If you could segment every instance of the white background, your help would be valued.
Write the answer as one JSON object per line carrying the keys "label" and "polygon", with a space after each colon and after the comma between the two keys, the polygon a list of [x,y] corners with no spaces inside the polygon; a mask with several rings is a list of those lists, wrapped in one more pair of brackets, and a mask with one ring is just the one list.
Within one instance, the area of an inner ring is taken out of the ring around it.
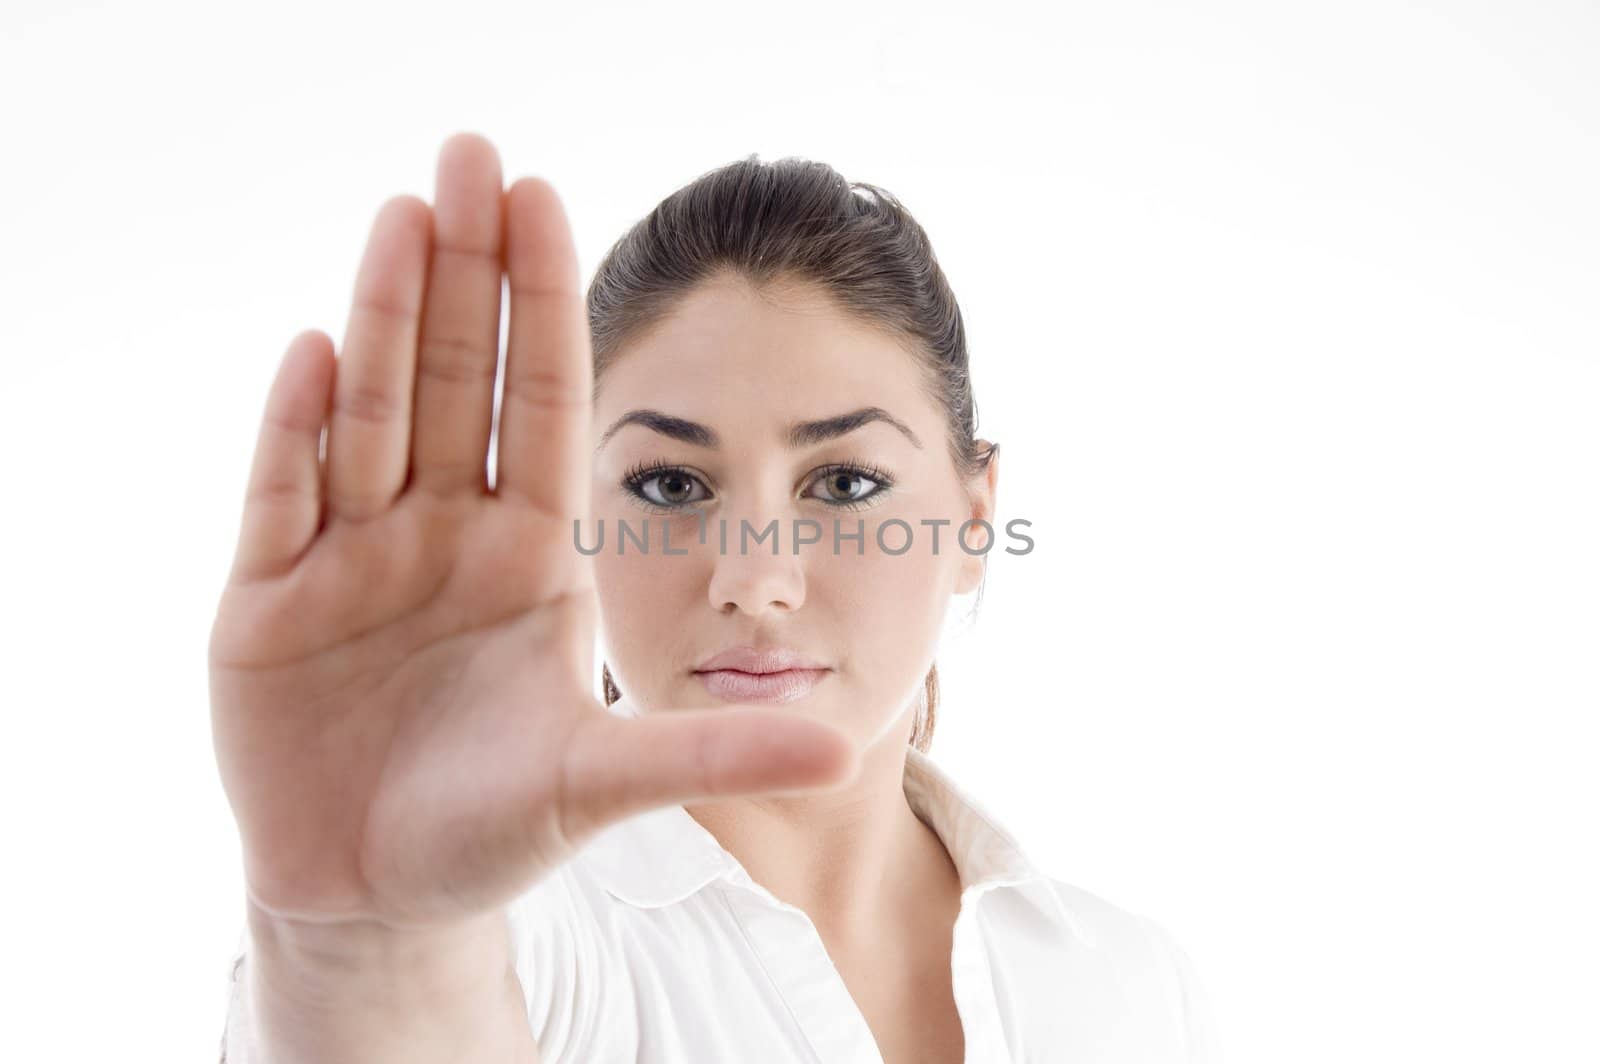
{"label": "white background", "polygon": [[29,1],[4,12],[0,437],[5,462],[4,921],[1,1057],[8,1060],[215,1060],[243,902],[237,840],[210,749],[204,642],[230,554],[260,405],[286,343],[305,327],[342,337],[356,263],[378,204],[401,191],[430,198],[438,146],[454,131],[480,131],[500,149],[507,176],[544,175],[560,190],[578,236],[585,281],[610,242],[669,191],[747,153],[810,156],[898,193],[929,232],[967,318],[982,434],[1002,442],[1001,517],[1032,520],[1032,555],[995,553],[976,625],[944,644],[945,703],[932,752],[1056,875],[1169,926],[1207,980],[1230,1061],[1600,1061],[1596,731],[1600,689],[1600,10],[1591,3],[1116,3],[961,7],[865,5],[99,4]]}

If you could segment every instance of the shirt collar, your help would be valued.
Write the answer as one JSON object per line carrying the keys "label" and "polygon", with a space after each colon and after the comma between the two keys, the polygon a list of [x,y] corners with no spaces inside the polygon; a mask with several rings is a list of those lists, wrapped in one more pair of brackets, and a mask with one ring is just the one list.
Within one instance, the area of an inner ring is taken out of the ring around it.
{"label": "shirt collar", "polygon": [[[614,822],[591,838],[575,857],[611,895],[637,907],[656,908],[681,901],[718,879],[747,879],[738,861],[680,805],[667,805]],[[909,806],[940,836],[959,873],[964,903],[969,896],[1004,887],[1030,888],[1035,898],[1061,916],[1073,933],[1088,942],[1081,924],[1067,908],[1047,875],[1031,861],[1015,838],[926,753],[908,745],[903,783]],[[608,708],[617,715],[634,716],[638,713],[625,696]]]}

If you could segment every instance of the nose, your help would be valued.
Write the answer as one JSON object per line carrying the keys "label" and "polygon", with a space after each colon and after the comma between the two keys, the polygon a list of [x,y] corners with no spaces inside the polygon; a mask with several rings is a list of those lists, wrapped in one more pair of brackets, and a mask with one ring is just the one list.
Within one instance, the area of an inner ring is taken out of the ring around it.
{"label": "nose", "polygon": [[731,606],[755,617],[772,610],[792,613],[804,604],[806,585],[804,562],[805,547],[799,555],[794,552],[791,523],[779,518],[771,527],[747,519],[748,531],[741,530],[741,521],[730,517],[727,524],[725,550],[721,549],[719,531],[714,522],[707,530],[707,543],[715,555],[708,593],[711,608],[725,613]]}

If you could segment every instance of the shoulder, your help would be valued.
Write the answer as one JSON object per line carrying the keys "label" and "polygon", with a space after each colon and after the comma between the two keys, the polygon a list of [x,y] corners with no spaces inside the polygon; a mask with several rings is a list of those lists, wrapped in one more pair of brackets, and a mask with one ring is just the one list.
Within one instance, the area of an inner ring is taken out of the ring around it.
{"label": "shoulder", "polygon": [[613,1018],[619,1014],[615,997],[626,989],[627,981],[618,977],[609,943],[607,910],[608,900],[598,886],[584,876],[579,862],[569,861],[544,876],[510,903],[507,910],[511,931],[514,966],[523,992],[532,1029],[546,1064],[591,1059],[598,1053],[612,1049],[609,1040],[624,1035]]}
{"label": "shoulder", "polygon": [[1072,929],[1088,944],[1111,955],[1132,959],[1149,959],[1156,944],[1154,931],[1159,925],[1149,918],[1113,902],[1103,896],[1058,878],[1048,877],[1048,883],[1055,900]]}
{"label": "shoulder", "polygon": [[1213,1015],[1208,994],[1193,960],[1164,923],[1116,904],[1102,896],[1051,876],[1048,886],[1085,947],[1105,965],[1115,970],[1117,979],[1174,1030],[1184,1052],[1182,1059],[1199,1064],[1217,1064],[1221,1059]]}

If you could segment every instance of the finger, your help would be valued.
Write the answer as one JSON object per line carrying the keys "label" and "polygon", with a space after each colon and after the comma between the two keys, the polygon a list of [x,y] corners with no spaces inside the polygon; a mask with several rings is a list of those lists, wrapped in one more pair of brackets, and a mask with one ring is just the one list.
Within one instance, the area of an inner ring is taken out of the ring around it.
{"label": "finger", "polygon": [[616,820],[660,806],[716,797],[799,792],[829,787],[854,777],[860,761],[853,744],[841,731],[826,724],[771,709],[678,710],[629,718],[602,713],[586,714],[572,735],[564,765],[562,825],[568,839],[578,840]]}
{"label": "finger", "polygon": [[417,345],[431,239],[432,210],[418,197],[403,195],[387,200],[375,219],[358,273],[345,341],[338,360],[327,446],[327,492],[330,515],[355,522],[385,511],[404,486],[407,473]]}
{"label": "finger", "polygon": [[485,137],[461,133],[449,139],[441,150],[436,177],[435,234],[419,348],[411,455],[411,483],[436,491],[487,490],[487,464],[499,346],[502,264],[502,177],[498,155]]}
{"label": "finger", "polygon": [[580,518],[588,512],[590,486],[589,431],[592,358],[586,312],[578,281],[577,258],[565,211],[552,185],[539,178],[523,178],[512,185],[506,196],[506,253],[511,304],[504,386],[498,438],[496,489],[501,495],[527,503],[558,518]]}
{"label": "finger", "polygon": [[295,336],[280,363],[266,401],[251,466],[231,580],[243,582],[270,576],[293,564],[315,536],[322,516],[319,450],[335,372],[335,360],[331,338],[312,329]]}

